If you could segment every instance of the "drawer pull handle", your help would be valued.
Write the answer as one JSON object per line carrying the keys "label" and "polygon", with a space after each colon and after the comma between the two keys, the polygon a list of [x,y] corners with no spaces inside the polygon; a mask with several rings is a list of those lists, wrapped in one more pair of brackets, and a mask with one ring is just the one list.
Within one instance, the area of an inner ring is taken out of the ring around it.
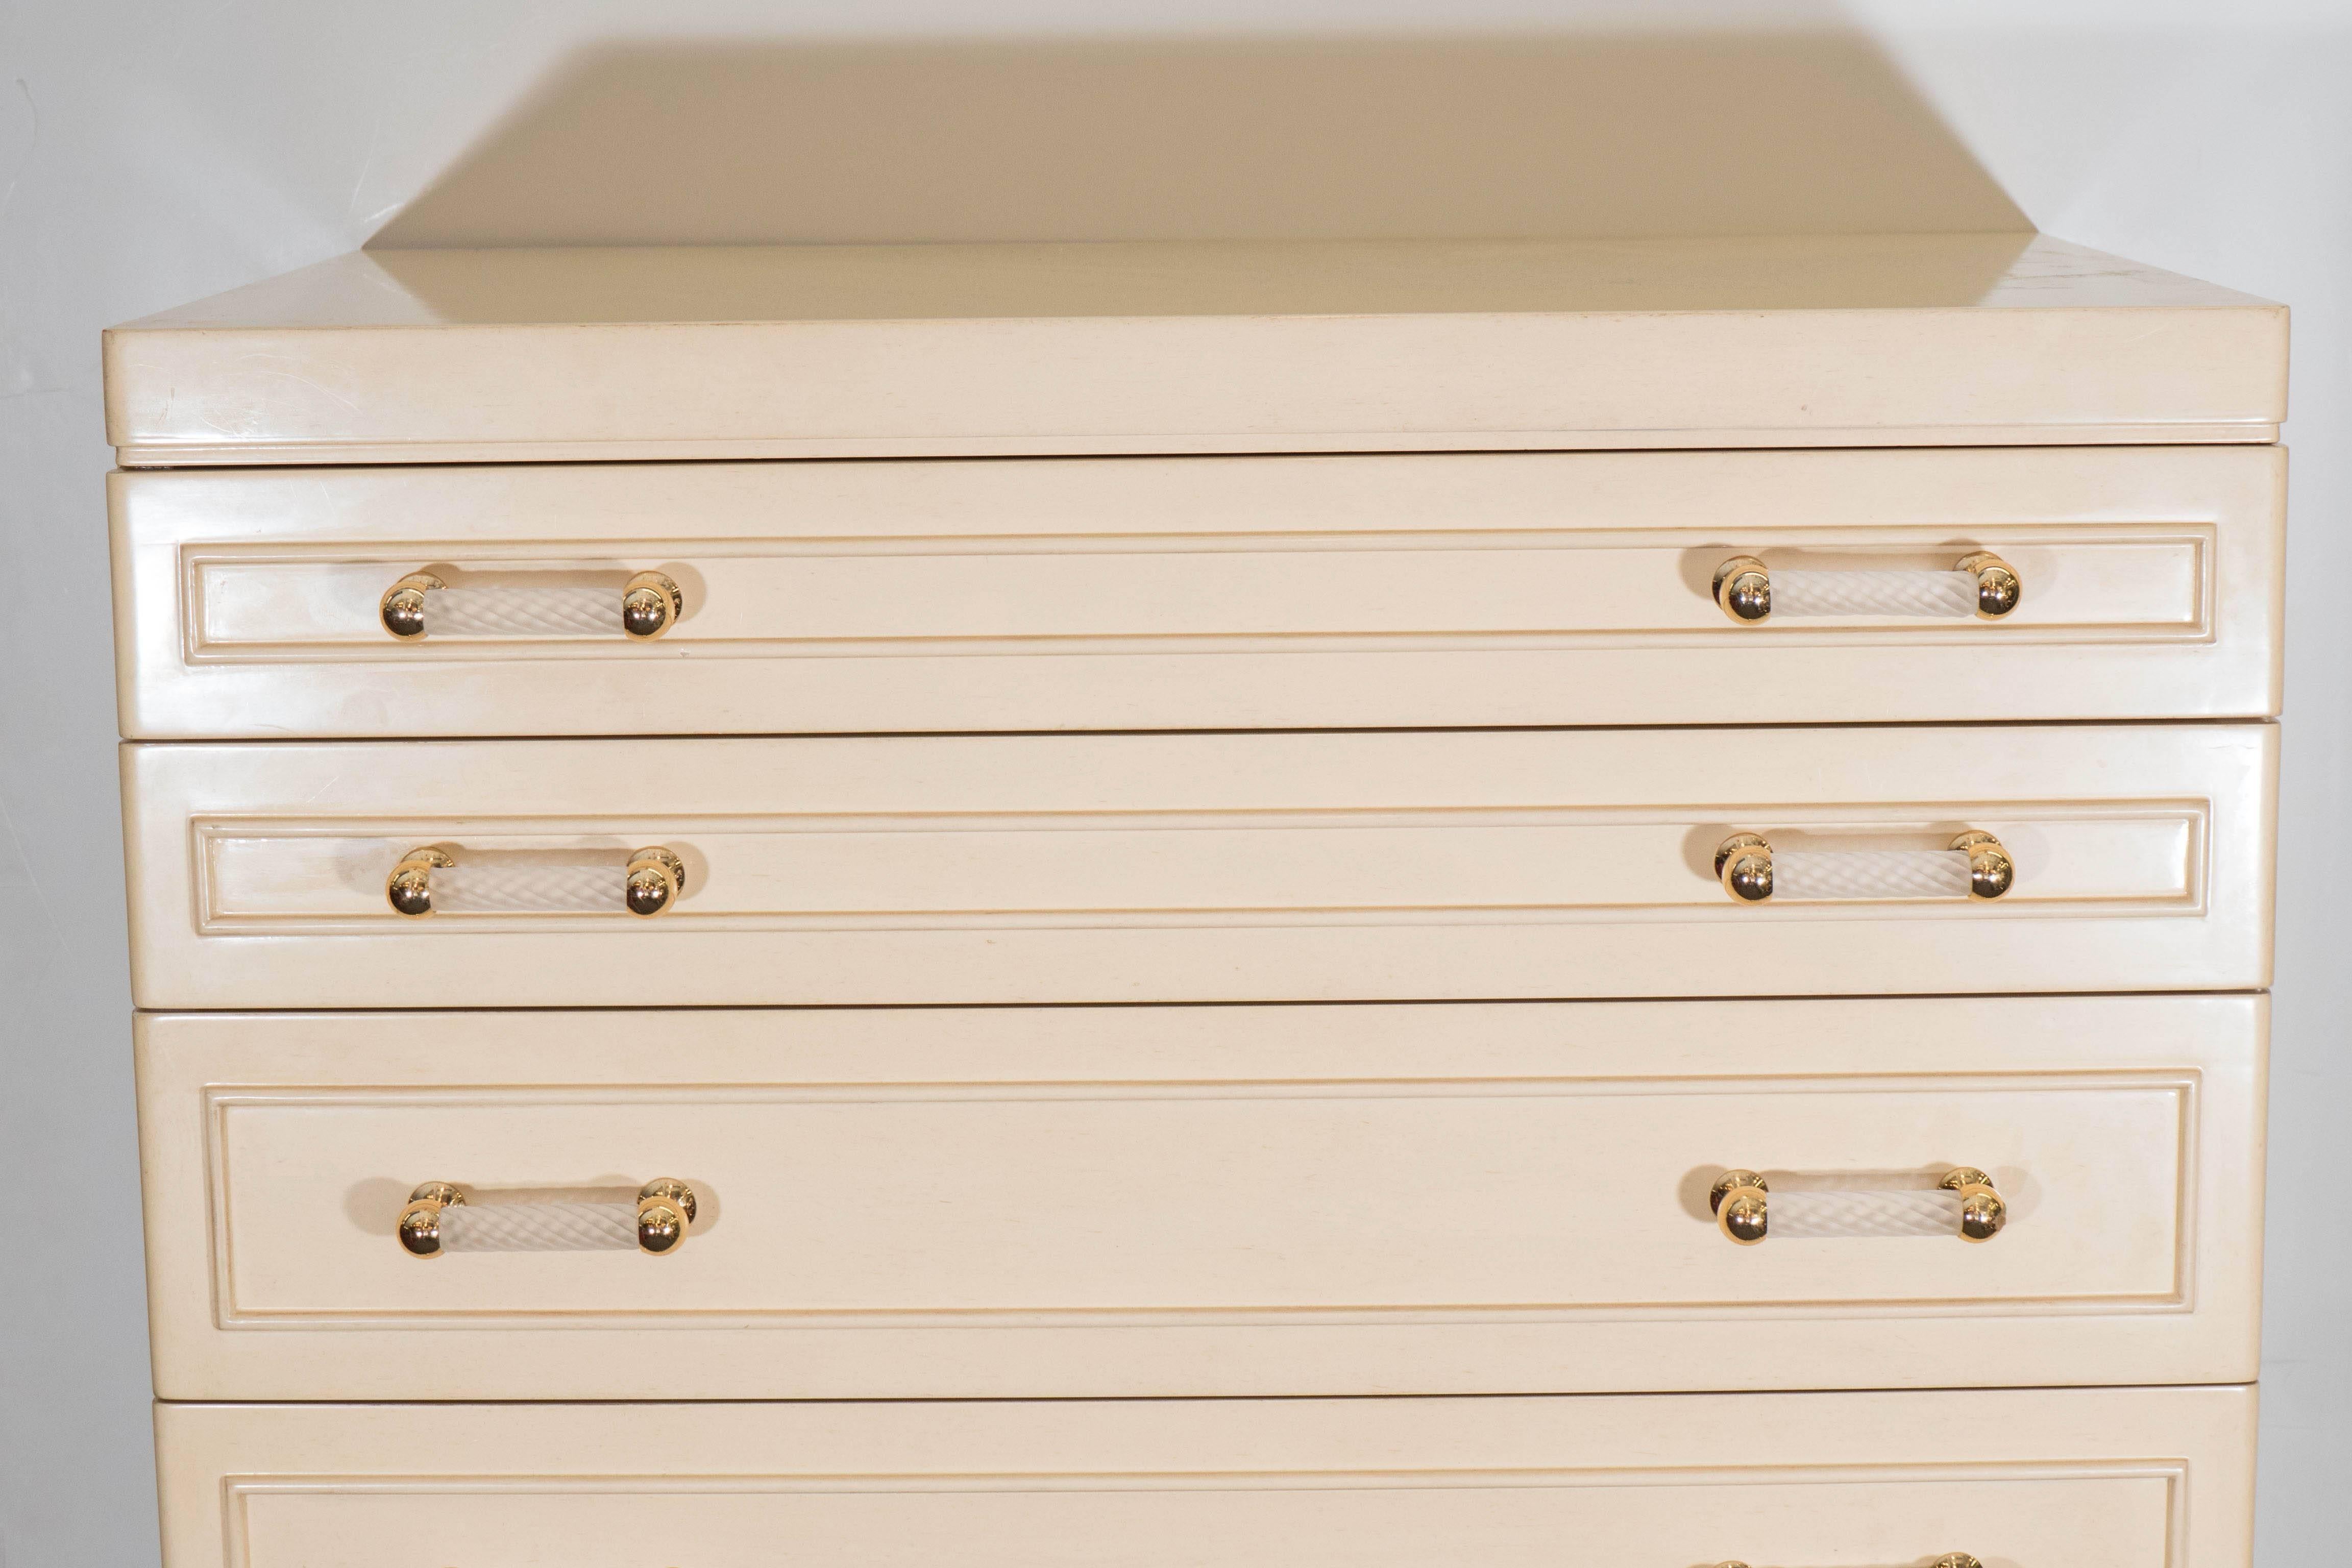
{"label": "drawer pull handle", "polygon": [[632,852],[625,864],[616,859],[546,861],[526,857],[488,855],[460,861],[446,849],[426,846],[408,851],[387,877],[386,895],[393,910],[406,918],[424,919],[442,909],[457,913],[611,913],[619,909],[637,917],[654,917],[672,908],[686,889],[686,871],[680,858],[667,848],[653,846]]}
{"label": "drawer pull handle", "polygon": [[1772,1235],[1787,1239],[1803,1239],[1957,1235],[1969,1242],[1988,1241],[2006,1226],[2007,1208],[1987,1173],[1969,1166],[1950,1170],[1932,1190],[1881,1184],[1797,1187],[1772,1195],[1763,1176],[1748,1169],[1727,1170],[1712,1185],[1708,1199],[1721,1234],[1738,1245],[1753,1247]]}
{"label": "drawer pull handle", "polygon": [[2002,898],[2015,883],[2015,862],[1993,834],[1972,830],[1958,835],[1946,850],[1858,851],[1777,851],[1766,838],[1754,833],[1736,833],[1717,847],[1714,868],[1727,893],[1739,902],[1964,898],[1981,902]]}
{"label": "drawer pull handle", "polygon": [[2021,583],[2013,566],[1988,551],[1962,556],[1950,571],[1772,571],[1759,558],[1741,554],[1726,560],[1713,574],[1713,595],[1719,608],[1737,624],[1752,626],[1774,617],[1899,616],[1999,620],[2011,614],[2021,600]]}
{"label": "drawer pull handle", "polygon": [[646,641],[662,637],[683,614],[683,595],[674,580],[657,572],[640,572],[630,578],[616,598],[609,589],[578,586],[493,586],[451,587],[433,574],[416,573],[401,577],[380,600],[380,617],[386,631],[405,641],[435,631],[448,636],[533,637],[608,636],[617,631],[632,640]]}
{"label": "drawer pull handle", "polygon": [[[1944,1553],[1935,1559],[1929,1568],[1984,1568],[1980,1561],[1971,1554],[1960,1552]],[[1748,1568],[1748,1563],[1736,1560],[1727,1560],[1716,1565],[1715,1568]]]}
{"label": "drawer pull handle", "polygon": [[455,1184],[431,1181],[416,1187],[396,1222],[396,1237],[410,1255],[430,1258],[449,1252],[537,1252],[635,1249],[657,1257],[678,1251],[691,1230],[698,1205],[692,1185],[669,1177],[646,1183],[634,1201],[527,1201],[472,1205]]}

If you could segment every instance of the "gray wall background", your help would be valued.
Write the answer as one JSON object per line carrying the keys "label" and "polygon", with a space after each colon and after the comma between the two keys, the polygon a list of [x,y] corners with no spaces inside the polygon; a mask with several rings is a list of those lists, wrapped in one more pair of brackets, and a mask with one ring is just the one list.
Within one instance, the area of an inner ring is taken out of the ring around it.
{"label": "gray wall background", "polygon": [[0,4],[0,1145],[12,1194],[0,1261],[0,1568],[152,1563],[156,1556],[115,767],[97,333],[104,326],[366,244],[1255,235],[1705,233],[2030,226],[2286,301],[2294,308],[2293,527],[2259,1559],[2278,1568],[2336,1560],[2352,1441],[2352,1232],[2343,1223],[2352,975],[2340,943],[2347,708],[2352,287],[2352,8],[2339,0],[1830,0],[1591,4],[1502,0],[422,0],[370,7],[291,0],[6,0]]}

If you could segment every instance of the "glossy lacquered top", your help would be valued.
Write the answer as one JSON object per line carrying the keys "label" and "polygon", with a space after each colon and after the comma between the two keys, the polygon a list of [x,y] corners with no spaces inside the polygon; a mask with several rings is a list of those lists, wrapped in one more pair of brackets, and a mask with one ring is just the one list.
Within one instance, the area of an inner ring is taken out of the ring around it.
{"label": "glossy lacquered top", "polygon": [[2028,233],[1595,241],[1313,241],[390,250],[351,255],[114,329],[107,338],[110,436],[131,464],[575,458],[2270,440],[2284,412],[2286,316],[2281,306]]}

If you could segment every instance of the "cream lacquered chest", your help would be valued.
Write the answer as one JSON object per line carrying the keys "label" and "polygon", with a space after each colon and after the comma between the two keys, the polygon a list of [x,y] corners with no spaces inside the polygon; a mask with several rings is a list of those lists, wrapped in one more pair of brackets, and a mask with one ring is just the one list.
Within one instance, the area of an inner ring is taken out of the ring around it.
{"label": "cream lacquered chest", "polygon": [[2285,314],[2279,307],[2035,236],[1754,240],[390,252],[347,258],[114,331],[107,343],[123,771],[163,1531],[171,1568],[864,1564],[1588,1568],[2245,1568],[2250,1537],[2279,659]]}

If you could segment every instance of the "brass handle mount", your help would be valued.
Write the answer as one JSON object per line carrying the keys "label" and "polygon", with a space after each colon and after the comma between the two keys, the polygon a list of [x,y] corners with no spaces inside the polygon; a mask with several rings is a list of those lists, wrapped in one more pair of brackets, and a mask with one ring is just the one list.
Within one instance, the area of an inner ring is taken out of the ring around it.
{"label": "brass handle mount", "polygon": [[1711,591],[1719,609],[1734,622],[1747,626],[1769,619],[1772,607],[1769,571],[1759,558],[1738,554],[1725,561],[1715,571]]}
{"label": "brass handle mount", "polygon": [[632,915],[648,919],[667,911],[685,889],[686,874],[683,863],[674,852],[656,846],[634,851],[625,869],[625,906]]}
{"label": "brass handle mount", "polygon": [[446,582],[436,574],[419,572],[404,575],[381,597],[379,608],[381,623],[394,637],[406,640],[422,636],[426,629],[426,595],[446,588]]}
{"label": "brass handle mount", "polygon": [[683,595],[677,583],[662,573],[647,571],[635,574],[625,585],[621,604],[621,617],[624,633],[634,640],[645,641],[660,637],[675,625],[683,613]]}

